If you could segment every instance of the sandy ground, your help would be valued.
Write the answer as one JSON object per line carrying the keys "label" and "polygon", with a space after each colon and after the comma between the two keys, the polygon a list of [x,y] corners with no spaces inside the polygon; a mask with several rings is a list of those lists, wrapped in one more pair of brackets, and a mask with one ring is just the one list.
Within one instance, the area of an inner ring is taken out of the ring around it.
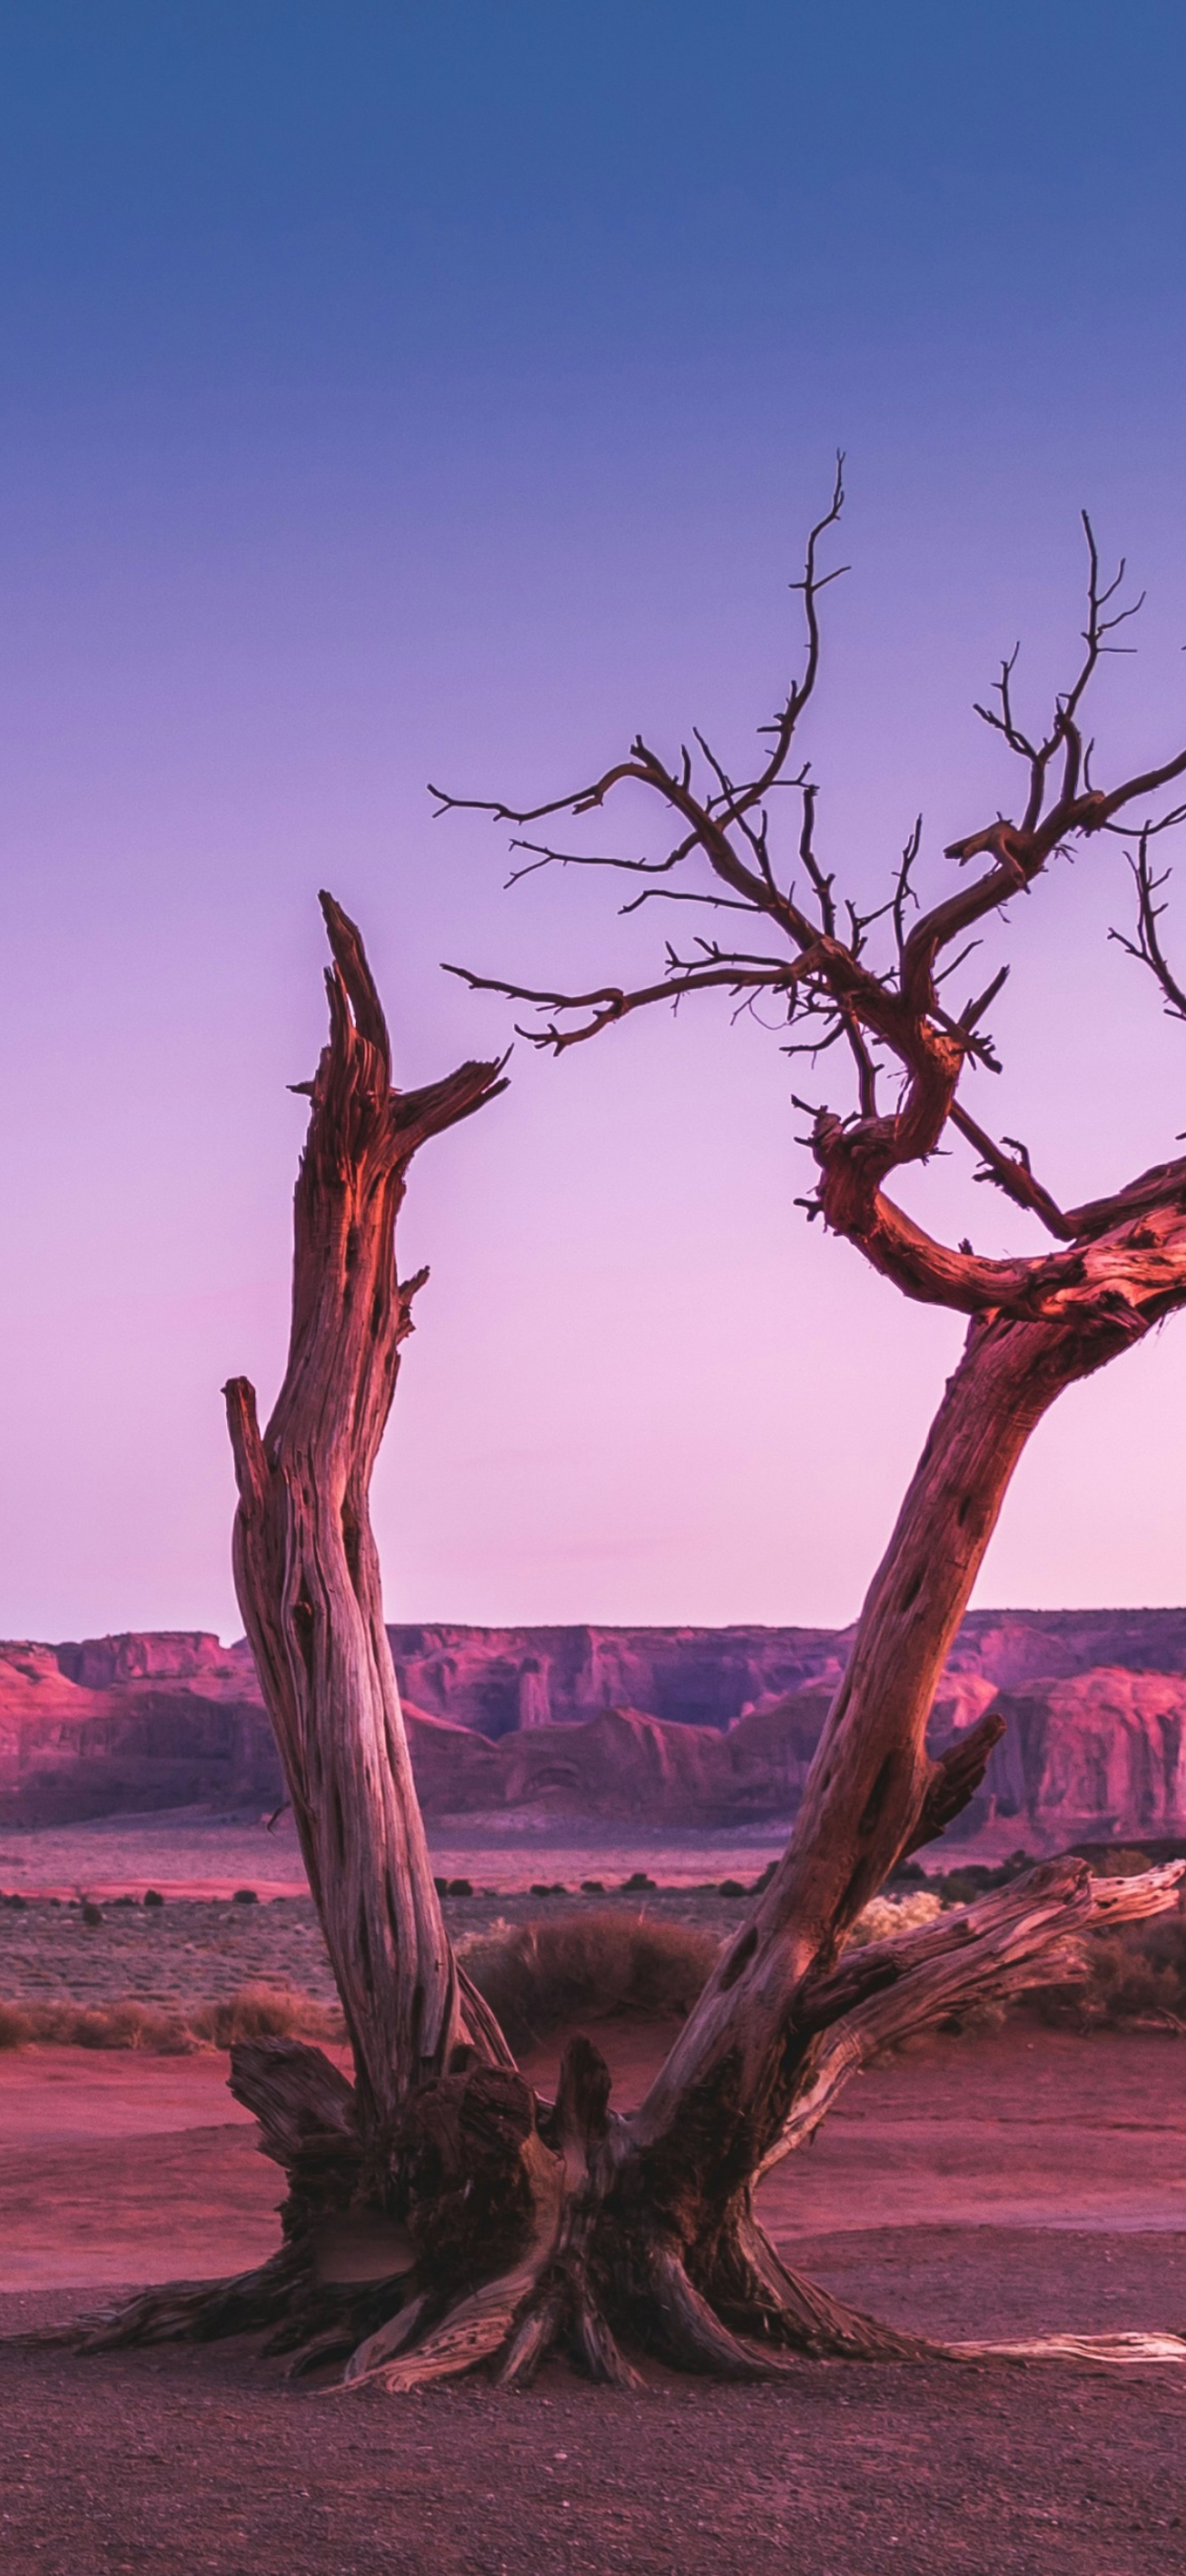
{"label": "sandy ground", "polygon": [[55,2352],[0,2352],[7,2444],[0,2546],[13,2576],[172,2576],[210,2569],[222,2576],[752,2576],[1158,2576],[1179,2576],[1184,2548],[1180,2394],[1166,2374],[1136,2373],[1122,2383],[1048,2367],[1040,2374],[999,2369],[807,2367],[782,2386],[732,2390],[653,2376],[644,2393],[624,2398],[552,2375],[526,2398],[467,2387],[393,2402],[371,2394],[323,2398],[268,2381],[247,2352],[221,2347],[83,2362]]}
{"label": "sandy ground", "polygon": [[[980,2576],[1117,2576],[1181,2568],[1186,2552],[1183,2379],[1164,2369],[1102,2374],[1060,2366],[803,2367],[785,2387],[732,2391],[653,2372],[637,2400],[589,2389],[556,2367],[525,2397],[467,2387],[400,2401],[308,2391],[240,2345],[81,2359],[63,2350],[0,2345],[0,2568],[17,2576],[212,2569],[234,2576],[526,2576],[625,2570],[703,2576],[771,2568],[818,2576],[966,2569]],[[763,2193],[765,2221],[793,2260],[852,2300],[942,2336],[1186,2325],[1186,2043],[1161,2038],[1010,2030],[902,2059],[855,2082],[814,2147],[783,2167]],[[9,2332],[70,2315],[92,2294],[168,2275],[210,2275],[258,2259],[275,2240],[278,2179],[223,2087],[224,2061],[49,2049],[0,2056],[0,2317]],[[628,2028],[602,2031],[622,2103],[637,2097],[662,2035]]]}
{"label": "sandy ground", "polygon": [[[993,2292],[1001,2316],[1011,2295],[1016,2306],[999,2332],[1186,2323],[1186,2277],[1176,2313],[1111,2315],[1131,2278],[1139,2305],[1145,2258],[1173,2267],[1186,2240],[1186,2044],[1167,2036],[1030,2032],[1014,2025],[1001,2034],[947,2041],[854,2079],[813,2146],[775,2170],[761,2190],[764,2221],[781,2245],[810,2240],[816,2270],[825,2258],[851,2272],[853,2233],[865,2261],[870,2243],[893,2237],[908,2300],[911,2234],[1001,2231],[1109,2238],[1109,2251],[1089,2268],[1097,2304],[1090,2314],[1030,2316],[1027,2280]],[[276,2242],[280,2175],[256,2150],[254,2124],[226,2091],[227,2059],[216,2053],[164,2059],[127,2051],[38,2048],[0,2054],[0,2291],[107,2284],[180,2275],[211,2276],[261,2260]],[[627,2024],[597,2031],[613,2070],[615,2103],[627,2108],[639,2099],[667,2035]],[[975,2315],[961,2315],[957,2298],[942,2317],[919,2317],[930,2332],[978,2333]],[[557,2047],[524,2062],[541,2091],[552,2089]],[[1056,2291],[1059,2263],[1076,2259],[1056,2243],[1047,2257]],[[1132,2239],[1129,2271],[1111,2245]]]}

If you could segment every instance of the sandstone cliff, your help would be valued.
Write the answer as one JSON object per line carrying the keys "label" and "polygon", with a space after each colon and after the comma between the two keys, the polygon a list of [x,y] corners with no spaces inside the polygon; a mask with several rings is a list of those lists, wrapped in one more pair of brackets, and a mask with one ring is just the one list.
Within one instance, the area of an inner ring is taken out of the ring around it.
{"label": "sandstone cliff", "polygon": [[[793,1814],[850,1635],[819,1630],[481,1629],[408,1626],[391,1630],[423,1804],[430,1818],[498,1813],[553,1821],[612,1820],[657,1826],[738,1824]],[[936,1702],[931,1738],[942,1742],[999,1703],[1010,1725],[963,1830],[1040,1850],[1089,1837],[1186,1836],[1186,1611],[975,1613],[965,1621]],[[282,1795],[276,1758],[248,1649],[191,1632],[0,1647],[0,1823],[45,1822],[188,1805],[267,1807]]]}

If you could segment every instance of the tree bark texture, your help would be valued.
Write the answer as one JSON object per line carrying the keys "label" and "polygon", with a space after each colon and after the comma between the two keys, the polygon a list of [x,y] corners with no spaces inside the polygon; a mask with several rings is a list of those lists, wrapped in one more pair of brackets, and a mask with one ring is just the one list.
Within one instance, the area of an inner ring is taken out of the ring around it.
{"label": "tree bark texture", "polygon": [[[235,1538],[236,1580],[354,2050],[353,2084],[318,2051],[286,2040],[241,2043],[233,2053],[232,2089],[258,2116],[263,2149],[287,2174],[283,2248],[261,2271],[226,2284],[168,2286],[91,2325],[94,2345],[262,2326],[305,2367],[340,2361],[346,2382],[403,2390],[486,2364],[505,2382],[525,2382],[554,2347],[598,2380],[633,2386],[632,2348],[735,2379],[780,2373],[817,2354],[907,2359],[928,2347],[841,2304],[788,2269],[754,2217],[753,2189],[768,2165],[813,2134],[846,2078],[880,2048],[980,2003],[1074,1971],[1079,1934],[1174,1904],[1177,1866],[1125,1881],[1093,1881],[1081,1861],[1051,1862],[992,1898],[886,1943],[844,1946],[857,1916],[903,1853],[938,1833],[976,1787],[1001,1723],[990,1716],[934,1763],[923,1740],[935,1686],[1026,1437],[1063,1388],[1114,1354],[1186,1292],[1186,1215],[1174,1205],[1142,1230],[1142,1297],[1117,1294],[1115,1258],[1040,1318],[975,1317],[864,1610],[783,1861],[740,1927],[637,2113],[615,2113],[605,2063],[587,2038],[570,2042],[554,2103],[538,2098],[453,1959],[433,1884],[386,1636],[367,1496],[417,1284],[398,1282],[393,1233],[413,1152],[502,1088],[499,1065],[469,1065],[426,1091],[393,1091],[387,1030],[356,930],[327,896],[330,1021],[296,1193],[292,1338],[281,1396],[262,1436],[247,1382],[226,1389],[240,1495]],[[379,2247],[372,2278],[349,2287],[328,2278],[321,2255],[328,2226],[365,2223]]]}
{"label": "tree bark texture", "polygon": [[[934,1695],[1020,1455],[1031,1432],[1058,1394],[1132,1338],[1126,1323],[1079,1316],[1039,1324],[974,1321],[863,1606],[849,1664],[836,1693],[783,1861],[727,1951],[639,2111],[638,2134],[659,2156],[683,2135],[705,2097],[723,2179],[767,2160],[796,2089],[795,1997],[807,1977],[832,1963],[840,1941],[904,1853],[930,1838],[972,1794],[1004,1724],[992,1716],[937,1764],[926,1755],[925,1734]],[[953,1768],[958,1784],[954,1804],[944,1811]]]}
{"label": "tree bark texture", "polygon": [[287,1372],[271,1420],[260,1437],[252,1387],[237,1379],[225,1391],[240,1497],[233,1542],[239,1602],[276,1734],[304,1858],[345,2011],[361,2093],[380,2125],[394,2121],[411,2090],[441,2069],[459,2044],[505,2057],[485,2013],[462,1992],[435,1892],[383,1616],[380,1572],[367,1506],[372,1469],[388,1416],[418,1280],[398,1281],[393,1237],[411,1159],[424,1140],[467,1116],[502,1088],[498,1065],[468,1063],[442,1082],[412,1093],[392,1089],[388,1032],[356,931],[330,897],[322,900],[334,963],[327,976],[331,1031],[312,1089],[312,1114],[295,1195],[291,1342]]}

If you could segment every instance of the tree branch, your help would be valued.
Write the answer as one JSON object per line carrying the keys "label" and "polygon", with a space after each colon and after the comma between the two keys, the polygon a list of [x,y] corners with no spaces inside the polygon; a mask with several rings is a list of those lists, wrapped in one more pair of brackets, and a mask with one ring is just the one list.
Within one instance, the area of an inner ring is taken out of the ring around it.
{"label": "tree branch", "polygon": [[1007,1730],[1005,1719],[999,1710],[989,1710],[975,1725],[957,1737],[937,1757],[914,1832],[904,1846],[903,1859],[941,1835],[956,1816],[967,1806],[981,1785],[994,1747],[1002,1740]]}
{"label": "tree branch", "polygon": [[1077,1940],[1091,1931],[1165,1912],[1175,1903],[1186,1863],[1174,1862],[1130,1879],[1092,1879],[1084,1861],[1062,1859],[1039,1866],[997,1893],[890,1940],[847,1950],[836,1970],[805,1987],[796,2023],[802,2031],[820,2033],[807,2079],[797,2093],[788,2120],[764,2157],[762,2172],[809,2140],[854,2070],[882,2050],[984,2002],[1010,1997],[1042,1983],[1084,1974],[1086,1964]]}
{"label": "tree branch", "polygon": [[[1167,1015],[1186,1022],[1186,991],[1174,975],[1164,952],[1158,925],[1167,907],[1155,899],[1172,875],[1168,868],[1157,875],[1152,871],[1148,846],[1154,827],[1147,825],[1140,835],[1136,857],[1129,860],[1137,890],[1137,935],[1135,942],[1113,927],[1108,936],[1151,972],[1162,993]],[[1186,818],[1186,809],[1181,809],[1165,822],[1179,822]]]}
{"label": "tree branch", "polygon": [[974,1175],[977,1180],[994,1182],[1017,1206],[1037,1215],[1048,1231],[1064,1242],[1074,1240],[1075,1230],[1031,1170],[1027,1149],[1015,1139],[1003,1140],[1015,1148],[1011,1155],[1002,1151],[959,1103],[954,1101],[950,1113],[951,1122],[981,1155],[983,1168]]}
{"label": "tree branch", "polygon": [[[1141,603],[1123,600],[1124,564],[1105,581],[1092,524],[1083,517],[1089,570],[1082,653],[1044,731],[1030,732],[1015,712],[1016,650],[1001,666],[994,703],[978,710],[1026,770],[1020,821],[1004,816],[948,845],[949,860],[988,863],[926,909],[918,909],[914,882],[921,846],[921,821],[908,838],[885,905],[866,911],[838,895],[836,877],[818,848],[819,790],[804,764],[791,775],[790,752],[822,667],[820,548],[844,506],[840,465],[829,505],[809,535],[803,578],[805,661],[772,725],[768,755],[740,780],[698,727],[679,760],[672,765],[636,736],[628,756],[576,793],[530,809],[440,796],[441,811],[458,801],[520,824],[554,812],[592,813],[626,780],[643,786],[680,818],[680,837],[663,856],[628,859],[531,846],[539,863],[615,866],[642,877],[669,876],[699,862],[706,875],[688,886],[645,886],[625,909],[636,910],[653,898],[745,910],[787,949],[787,965],[706,944],[703,962],[669,956],[662,981],[542,992],[452,966],[474,990],[496,991],[553,1015],[532,1041],[562,1053],[640,1008],[716,987],[751,1000],[764,988],[777,992],[802,1030],[787,1052],[816,1054],[843,1039],[855,1073],[855,1115],[821,1110],[811,1140],[821,1174],[815,1197],[802,1201],[910,1294],[969,1313],[1043,1314],[1076,1285],[1073,1246],[1173,1201],[1181,1182],[1174,1165],[1108,1198],[1067,1212],[1032,1172],[1026,1148],[1007,1138],[1000,1145],[956,1098],[970,1060],[996,1073],[1001,1065],[983,1020],[1009,972],[1003,965],[955,1017],[941,993],[983,923],[1033,885],[1054,856],[1103,831],[1116,832],[1123,813],[1186,776],[1186,749],[1106,790],[1093,783],[1082,727],[1083,701],[1101,662]],[[994,1261],[936,1242],[883,1195],[891,1172],[926,1160],[939,1149],[950,1119],[981,1156],[977,1179],[989,1181],[1067,1248],[1061,1270],[1047,1259]],[[1137,861],[1138,938],[1122,943],[1155,974],[1172,1015],[1186,1017],[1186,988],[1172,976],[1159,935],[1161,879],[1150,873],[1146,838]],[[772,853],[768,818],[775,789],[793,787],[801,800],[796,856],[804,902]],[[880,1112],[877,1088],[889,1059],[905,1077],[893,1112]],[[871,932],[884,914],[892,931],[892,959],[880,968],[871,955]],[[1186,818],[1186,805],[1147,822],[1146,836]],[[1138,1304],[1148,1293],[1144,1272],[1133,1284]],[[1106,1294],[1128,1295],[1115,1279]]]}
{"label": "tree branch", "polygon": [[558,1055],[634,1011],[659,1002],[676,1003],[684,994],[712,989],[762,989],[792,993],[801,975],[809,971],[807,961],[771,961],[768,970],[754,961],[737,961],[670,973],[663,982],[631,993],[617,987],[601,987],[579,995],[525,988],[503,980],[480,976],[468,968],[446,963],[442,969],[463,981],[471,990],[496,992],[507,998],[560,1014],[590,1009],[594,1016],[581,1027],[563,1031],[551,1023],[544,1030],[516,1029],[532,1043]]}

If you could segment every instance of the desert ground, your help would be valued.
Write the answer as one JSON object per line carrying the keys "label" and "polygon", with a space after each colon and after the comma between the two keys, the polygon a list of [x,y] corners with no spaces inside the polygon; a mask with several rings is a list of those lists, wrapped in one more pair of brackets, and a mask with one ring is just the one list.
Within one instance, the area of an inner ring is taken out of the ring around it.
{"label": "desert ground", "polygon": [[[472,2384],[399,2400],[288,2379],[247,2342],[81,2358],[64,2345],[26,2340],[151,2279],[214,2276],[260,2260],[276,2240],[280,2180],[228,2092],[222,2053],[28,2046],[0,2050],[0,2369],[4,2429],[0,2565],[18,2576],[212,2570],[232,2576],[502,2576],[621,2570],[696,2576],[768,2568],[828,2576],[957,2569],[1093,2576],[1179,2569],[1186,2553],[1185,2373],[1146,2365],[1108,2370],[1052,2362],[803,2367],[778,2386],[728,2389],[649,2368],[637,2399],[588,2387],[555,2366],[524,2396]],[[1171,2031],[1078,2034],[1015,2018],[1001,2029],[942,2039],[855,2079],[816,2142],[763,2186],[764,2219],[790,2259],[858,2305],[952,2340],[1186,2326],[1186,2044]],[[43,1873],[26,1871],[26,1904],[0,1910],[0,1996],[72,1992],[92,2001],[133,1993],[173,2005],[281,1976],[318,1998],[330,1989],[307,1895],[234,1906],[235,1865],[155,1910],[117,1904],[119,1876],[92,1865],[81,1882],[103,1894],[101,1923],[47,1897]],[[636,2100],[672,2029],[630,2022],[598,2026],[621,2105]],[[505,1887],[448,1902],[455,1932],[539,1910],[540,1900]],[[709,1926],[737,1919],[729,1900],[686,1887],[653,1902]],[[542,2090],[555,2074],[558,2038],[527,2063]],[[14,1886],[8,1837],[0,1884]]]}

